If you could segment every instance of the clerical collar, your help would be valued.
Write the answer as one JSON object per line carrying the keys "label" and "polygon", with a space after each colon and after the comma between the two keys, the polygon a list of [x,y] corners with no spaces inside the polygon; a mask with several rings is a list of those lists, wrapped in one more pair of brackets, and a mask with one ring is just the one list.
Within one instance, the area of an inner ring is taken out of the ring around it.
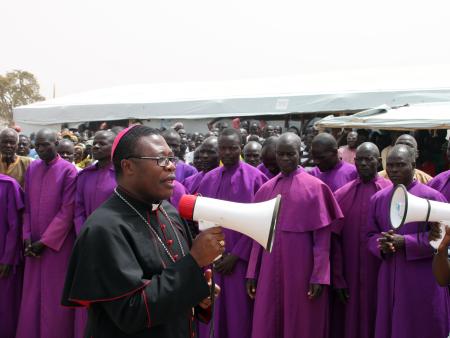
{"label": "clerical collar", "polygon": [[135,205],[139,205],[146,209],[150,209],[150,206],[152,211],[156,211],[159,207],[161,205],[162,201],[153,201],[149,202],[143,201],[140,199],[134,194],[119,185],[116,188],[120,194],[127,198],[127,200],[131,203]]}

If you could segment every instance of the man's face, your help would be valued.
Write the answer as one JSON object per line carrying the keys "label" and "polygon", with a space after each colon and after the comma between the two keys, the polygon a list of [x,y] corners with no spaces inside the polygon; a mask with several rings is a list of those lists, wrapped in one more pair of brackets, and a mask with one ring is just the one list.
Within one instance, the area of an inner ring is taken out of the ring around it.
{"label": "man's face", "polygon": [[202,166],[204,171],[209,171],[219,166],[219,155],[218,151],[217,146],[209,142],[207,142],[202,145],[198,151],[200,160],[202,161]]}
{"label": "man's face", "polygon": [[183,129],[179,129],[178,131],[178,135],[179,134],[181,139],[186,138],[186,131]]}
{"label": "man's face", "polygon": [[373,151],[369,149],[358,150],[355,157],[355,165],[357,169],[359,175],[361,179],[365,182],[369,181],[375,177],[377,173],[378,165],[379,161],[379,157],[376,156]]}
{"label": "man's face", "polygon": [[258,131],[259,131],[258,125],[253,123],[252,125],[251,123],[250,130],[250,134],[254,135],[258,135]]}
{"label": "man's face", "polygon": [[275,129],[272,125],[268,125],[266,128],[265,137],[267,138],[275,135]]}
{"label": "man's face", "polygon": [[273,175],[277,175],[280,171],[277,162],[275,147],[267,147],[262,150],[261,157],[262,161],[264,165]]}
{"label": "man's face", "polygon": [[282,127],[280,126],[276,126],[274,129],[276,135],[281,135],[282,133]]}
{"label": "man's face", "polygon": [[182,138],[169,135],[165,137],[165,141],[167,145],[171,148],[172,151],[175,156],[179,156],[181,145],[181,139]]}
{"label": "man's face", "polygon": [[327,171],[333,169],[338,161],[337,154],[337,150],[336,150],[321,144],[313,144],[311,150],[311,154],[314,162],[319,168],[322,172]]}
{"label": "man's face", "polygon": [[240,141],[238,135],[230,135],[226,136],[220,136],[218,141],[219,147],[219,158],[223,163],[225,167],[234,166],[239,162],[241,150]]}
{"label": "man's face", "polygon": [[58,154],[65,160],[71,163],[74,161],[74,145],[70,142],[60,142],[62,143],[58,144],[57,149]]}
{"label": "man's face", "polygon": [[200,135],[197,136],[195,142],[195,147],[197,148],[201,146],[204,140],[204,136],[200,134]]}
{"label": "man's face", "polygon": [[245,162],[249,164],[254,167],[257,167],[261,162],[261,152],[259,149],[255,148],[250,148],[248,147],[244,149],[244,158]]}
{"label": "man's face", "polygon": [[356,132],[351,132],[347,134],[347,143],[348,147],[352,149],[356,148],[357,145],[358,135]]}
{"label": "man's face", "polygon": [[[149,202],[155,200],[162,200],[170,198],[173,191],[175,176],[175,164],[171,162],[168,166],[164,167],[159,166],[156,160],[150,159],[138,159],[132,158],[126,161],[130,161],[130,169],[127,176],[132,182],[133,192],[137,194]],[[151,135],[140,138],[133,153],[137,157],[171,157],[175,155],[161,135]]]}
{"label": "man's face", "polygon": [[387,156],[386,169],[387,173],[391,181],[395,184],[402,184],[408,186],[412,182],[414,175],[415,163],[411,162],[406,152],[398,153],[400,152],[392,152]]}
{"label": "man's face", "polygon": [[111,158],[111,150],[113,142],[113,137],[108,135],[108,134],[99,132],[101,133],[96,134],[93,141],[92,154],[94,159],[100,161]]}
{"label": "man's face", "polygon": [[293,142],[287,142],[279,141],[276,147],[276,160],[279,168],[284,174],[288,174],[296,170],[300,161],[300,155],[299,150]]}
{"label": "man's face", "polygon": [[4,159],[13,159],[15,156],[18,146],[18,140],[17,135],[11,132],[4,132],[0,137],[0,152],[2,155]]}
{"label": "man's face", "polygon": [[38,134],[36,137],[35,144],[35,148],[39,158],[46,162],[48,162],[52,160],[56,157],[57,153],[56,148],[56,140],[52,139],[53,138],[49,136],[51,135],[43,134]]}
{"label": "man's face", "polygon": [[19,141],[17,150],[17,154],[21,156],[28,156],[30,151],[30,141],[28,138],[28,137],[22,135],[20,136],[19,137]]}

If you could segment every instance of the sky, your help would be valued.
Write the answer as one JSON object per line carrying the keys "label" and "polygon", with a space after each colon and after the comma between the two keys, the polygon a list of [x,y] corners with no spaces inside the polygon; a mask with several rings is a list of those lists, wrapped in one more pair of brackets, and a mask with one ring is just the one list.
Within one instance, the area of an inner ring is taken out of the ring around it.
{"label": "sky", "polygon": [[321,72],[376,68],[391,68],[430,65],[450,65],[450,45],[447,40],[450,29],[450,6],[444,1],[405,1],[401,0],[357,1],[315,1],[191,0],[130,0],[126,1],[106,0],[21,0],[7,1],[0,1],[1,28],[0,75],[14,69],[26,70],[35,74],[41,86],[41,94],[48,98],[52,96],[54,85],[58,96],[95,89],[136,83],[167,82],[214,81],[309,74]]}

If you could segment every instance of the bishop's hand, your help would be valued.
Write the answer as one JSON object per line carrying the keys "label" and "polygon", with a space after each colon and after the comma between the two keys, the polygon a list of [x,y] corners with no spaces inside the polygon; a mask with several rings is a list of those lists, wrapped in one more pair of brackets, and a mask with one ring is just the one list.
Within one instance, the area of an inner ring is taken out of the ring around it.
{"label": "bishop's hand", "polygon": [[190,253],[200,267],[203,267],[211,264],[218,256],[222,255],[225,249],[224,235],[220,227],[214,227],[203,231],[199,233],[195,239],[194,239]]}

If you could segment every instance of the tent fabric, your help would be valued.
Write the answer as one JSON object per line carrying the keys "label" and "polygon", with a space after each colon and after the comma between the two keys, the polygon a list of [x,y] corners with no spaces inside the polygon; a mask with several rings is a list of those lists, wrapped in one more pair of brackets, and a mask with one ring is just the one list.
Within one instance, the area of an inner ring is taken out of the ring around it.
{"label": "tent fabric", "polygon": [[127,119],[196,119],[264,115],[281,115],[291,113],[333,112],[365,109],[385,104],[390,106],[426,102],[450,101],[450,67],[439,66],[409,69],[383,70],[373,69],[283,77],[210,82],[185,82],[129,85],[85,92],[14,108],[14,120],[18,123],[45,125],[66,122],[70,123]]}
{"label": "tent fabric", "polygon": [[432,103],[426,103],[404,106],[396,108],[391,108],[385,105],[348,116],[335,117],[333,116],[328,116],[315,123],[315,127],[319,129],[328,128],[350,128],[371,129],[394,130],[434,129],[450,129],[450,102],[436,102]]}

